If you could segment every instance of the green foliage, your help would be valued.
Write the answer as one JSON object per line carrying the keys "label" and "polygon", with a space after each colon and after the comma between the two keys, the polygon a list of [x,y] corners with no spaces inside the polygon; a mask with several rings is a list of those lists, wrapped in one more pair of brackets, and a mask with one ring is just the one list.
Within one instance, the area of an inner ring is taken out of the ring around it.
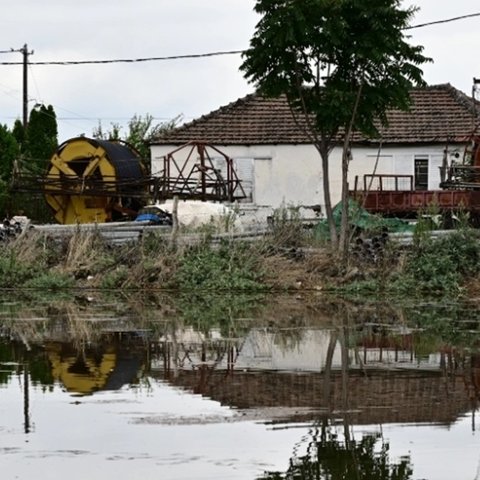
{"label": "green foliage", "polygon": [[121,265],[111,271],[106,272],[103,276],[101,283],[101,288],[108,289],[118,289],[124,286],[128,279],[128,269],[126,265]]}
{"label": "green foliage", "polygon": [[[423,243],[427,242],[431,236],[431,232],[438,229],[443,226],[445,214],[442,213],[437,204],[431,203],[426,209],[418,211],[417,220],[413,233],[413,242],[415,247],[418,248]],[[466,229],[467,225],[462,223],[460,226]]]}
{"label": "green foliage", "polygon": [[27,368],[32,384],[35,385],[39,384],[45,386],[53,384],[53,379],[51,366],[43,348],[36,345],[28,345],[28,347],[22,344],[1,340],[0,343],[0,363],[1,367],[0,374],[0,384],[4,384],[8,382],[14,374],[19,375]]}
{"label": "green foliage", "polygon": [[[479,345],[478,341],[480,332],[480,311],[472,305],[456,302],[443,301],[416,304],[406,303],[402,308],[404,316],[412,327],[417,328],[419,333],[415,335],[414,347],[416,352],[422,348],[431,338],[430,343],[434,345],[444,344],[454,346],[456,350],[478,351]],[[430,348],[429,354],[439,349]]]}
{"label": "green foliage", "polygon": [[27,280],[23,285],[24,288],[31,289],[36,289],[46,291],[55,291],[62,290],[74,287],[74,279],[67,275],[50,271],[41,273]]}
{"label": "green foliage", "polygon": [[154,123],[154,117],[148,113],[144,116],[135,114],[130,120],[128,124],[128,132],[122,137],[121,133],[122,127],[116,123],[112,123],[109,131],[104,131],[101,122],[92,132],[93,137],[97,139],[110,140],[122,140],[126,142],[137,150],[148,172],[150,168],[150,154],[149,143],[155,138],[162,133],[171,130],[178,124],[182,117],[178,116],[169,121],[157,124]]}
{"label": "green foliage", "polygon": [[274,245],[279,245],[283,247],[298,247],[304,244],[306,239],[305,231],[304,231],[299,207],[291,205],[283,205],[278,208],[274,209],[271,219],[271,231],[272,237],[270,242]]}
{"label": "green foliage", "polygon": [[26,132],[22,122],[18,119],[14,122],[13,130],[12,128],[12,133],[19,147],[21,152],[23,153],[26,147]]}
{"label": "green foliage", "polygon": [[284,475],[279,472],[268,472],[257,480],[270,480],[286,478],[290,479],[307,480],[311,479],[348,480],[407,480],[412,478],[413,472],[410,457],[405,457],[400,459],[397,464],[389,459],[389,444],[383,440],[380,434],[364,434],[360,440],[341,441],[331,427],[324,427],[320,439],[313,438],[307,450],[307,454],[297,458],[292,458],[288,470]]}
{"label": "green foliage", "polygon": [[57,135],[58,137],[58,131],[55,111],[52,106],[41,105],[36,107],[31,111],[26,133],[26,150],[25,155],[29,160],[36,173],[40,174],[45,172],[49,161],[51,157],[57,148],[58,144]]}
{"label": "green foliage", "polygon": [[[342,166],[342,201],[347,201],[347,191],[349,134],[353,130],[368,137],[379,136],[378,127],[387,123],[386,112],[391,109],[409,109],[411,86],[424,84],[421,66],[431,60],[422,55],[422,47],[409,45],[404,32],[414,14],[415,8],[402,9],[400,0],[257,0],[255,10],[262,16],[240,67],[248,80],[254,83],[258,91],[268,97],[286,96],[293,114],[319,152],[322,160],[323,186],[330,238],[334,244],[345,250],[346,240],[339,244],[331,207],[328,161],[330,151],[338,141],[338,135],[345,136]],[[341,237],[347,238],[346,206],[342,216]]]}
{"label": "green foliage", "polygon": [[416,245],[409,257],[403,277],[397,280],[401,287],[409,289],[414,286],[413,292],[421,293],[460,294],[462,281],[463,280],[476,274],[480,271],[480,245],[472,230],[460,230],[437,239],[425,239]]}
{"label": "green foliage", "polygon": [[4,125],[0,125],[0,215],[7,216],[10,202],[9,184],[12,178],[14,163],[19,154],[19,146],[13,133]]}
{"label": "green foliage", "polygon": [[214,328],[219,328],[223,336],[227,338],[234,336],[239,336],[241,330],[248,330],[251,325],[244,326],[240,325],[238,319],[251,318],[264,304],[264,295],[260,293],[250,294],[238,293],[231,295],[209,293],[205,294],[203,291],[188,293],[183,292],[176,296],[175,305],[178,310],[179,315],[187,325],[191,325],[198,330],[206,333],[211,331]]}
{"label": "green foliage", "polygon": [[93,138],[100,140],[108,140],[113,141],[122,139],[120,134],[122,127],[117,123],[111,123],[111,127],[109,131],[104,131],[103,126],[99,120],[98,126],[94,128],[92,134]]}
{"label": "green foliage", "polygon": [[10,181],[13,171],[14,162],[19,153],[19,146],[12,132],[4,125],[0,125],[0,179],[6,182]]}
{"label": "green foliage", "polygon": [[[0,244],[0,288],[12,289],[10,288],[20,289],[25,287],[30,288],[54,288],[64,284],[64,279],[62,274],[51,269],[53,262],[52,257],[55,246],[46,244],[36,237],[29,240],[23,238],[19,239],[15,239]],[[34,285],[37,280],[39,285]],[[58,251],[56,255],[58,260]]]}
{"label": "green foliage", "polygon": [[27,351],[25,355],[25,359],[28,363],[28,370],[33,385],[52,386],[54,382],[51,365],[47,355],[43,348],[39,348],[36,344],[31,351]]}
{"label": "green foliage", "polygon": [[195,289],[212,290],[233,290],[258,291],[266,288],[261,281],[262,274],[259,268],[259,258],[250,245],[224,241],[216,248],[207,244],[196,246],[186,251],[180,259],[174,282],[179,288],[187,290]]}
{"label": "green foliage", "polygon": [[15,370],[15,366],[13,364],[14,361],[12,349],[8,342],[6,342],[3,337],[0,341],[0,367],[1,365],[0,374],[0,384],[6,384]]}
{"label": "green foliage", "polygon": [[474,230],[470,229],[460,229],[437,238],[432,236],[431,226],[428,219],[419,223],[415,232],[413,245],[406,250],[396,245],[386,244],[380,258],[375,263],[371,261],[360,266],[361,271],[351,281],[347,281],[340,285],[332,286],[332,290],[339,290],[348,295],[387,295],[399,297],[457,297],[463,294],[463,286],[480,272],[480,244]]}
{"label": "green foliage", "polygon": [[[36,105],[30,113],[29,122],[26,129],[17,122],[15,126],[15,136],[21,144],[21,157],[22,161],[19,165],[20,171],[29,175],[40,176],[46,172],[48,164],[58,145],[58,131],[55,111],[51,105]],[[43,198],[37,197],[33,200],[31,194],[17,194],[13,200],[14,211],[20,211],[34,221],[39,222],[47,223],[52,220],[51,211],[46,204]]]}
{"label": "green foliage", "polygon": [[357,280],[340,285],[341,286],[330,285],[329,289],[341,291],[344,294],[354,297],[359,296],[363,296],[367,295],[372,296],[376,298],[381,295],[385,293],[385,290],[389,288],[380,281],[378,277],[370,278]]}
{"label": "green foliage", "polygon": [[156,137],[162,133],[173,129],[181,119],[180,115],[169,121],[158,124],[154,124],[154,117],[148,113],[144,117],[135,114],[129,122],[128,126],[129,130],[126,141],[137,149],[146,166],[150,167],[150,154],[149,143]]}
{"label": "green foliage", "polygon": [[9,191],[9,186],[4,180],[0,179],[0,215],[3,215],[3,218],[8,217],[10,212],[9,213],[9,209],[11,202],[11,197]]}
{"label": "green foliage", "polygon": [[38,265],[21,262],[15,253],[4,250],[0,256],[0,288],[13,288],[23,286],[25,282],[33,278],[41,272]]}
{"label": "green foliage", "polygon": [[349,126],[360,86],[361,98],[354,123],[354,129],[370,136],[377,133],[376,120],[386,121],[385,112],[391,108],[406,109],[409,105],[409,92],[413,84],[423,84],[421,65],[430,60],[422,55],[422,47],[409,45],[403,32],[415,12],[415,8],[402,9],[400,0],[307,0],[302,2],[291,0],[257,0],[255,9],[262,17],[258,24],[241,68],[249,80],[255,83],[262,93],[272,97],[286,94],[291,104],[298,110],[312,115],[315,130],[331,138],[338,132],[339,128]]}

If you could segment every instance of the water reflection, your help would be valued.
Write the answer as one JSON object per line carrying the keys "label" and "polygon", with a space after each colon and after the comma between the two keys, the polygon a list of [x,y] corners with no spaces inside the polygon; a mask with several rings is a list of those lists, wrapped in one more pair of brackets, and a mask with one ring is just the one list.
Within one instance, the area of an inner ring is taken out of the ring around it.
{"label": "water reflection", "polygon": [[317,429],[312,433],[312,437],[305,455],[292,458],[287,471],[283,474],[279,472],[267,472],[257,480],[278,480],[283,478],[308,480],[312,479],[346,480],[407,480],[412,478],[413,471],[409,455],[393,463],[389,457],[389,443],[384,441],[380,434],[365,434],[358,440],[348,439],[340,439],[336,432],[325,426],[321,429]]}
{"label": "water reflection", "polygon": [[2,367],[0,374],[0,383],[8,383],[12,374],[23,374],[34,386],[41,385],[43,390],[52,390],[54,384],[59,383],[68,392],[81,395],[87,395],[102,390],[116,390],[127,384],[131,385],[137,383],[142,373],[142,368],[145,362],[145,345],[134,349],[130,343],[119,342],[116,336],[109,335],[102,339],[102,344],[84,346],[80,348],[71,343],[54,341],[47,341],[41,346],[35,345],[28,348],[23,344],[13,340],[0,342],[0,363]]}
{"label": "water reflection", "polygon": [[[145,304],[105,305],[65,304],[26,309],[6,304],[0,320],[0,405],[3,392],[16,396],[16,404],[23,402],[23,433],[40,436],[53,435],[41,412],[31,406],[58,397],[59,389],[72,405],[96,405],[100,410],[74,412],[93,425],[105,417],[107,392],[119,392],[124,400],[139,403],[129,414],[128,425],[163,428],[201,428],[205,431],[213,425],[222,425],[232,433],[239,422],[253,427],[259,422],[277,437],[282,431],[294,438],[296,429],[302,429],[301,441],[293,442],[283,462],[260,462],[272,453],[269,444],[261,445],[249,467],[249,478],[269,479],[292,478],[321,478],[410,479],[419,467],[419,460],[409,448],[401,448],[372,426],[414,425],[417,433],[423,424],[451,428],[469,415],[470,431],[475,431],[475,414],[480,396],[480,364],[477,311],[460,306],[416,307],[415,311],[392,309],[388,307],[329,304],[318,299],[277,299],[269,305],[264,303],[259,315],[235,310],[219,319],[206,314],[206,321],[192,315],[193,306],[184,317],[171,300]],[[199,409],[176,413],[173,404],[161,411],[167,390],[175,393],[176,402],[193,395],[217,404],[222,408],[209,415],[205,413],[212,404],[201,403]],[[227,444],[209,457],[210,464],[228,464]],[[15,431],[15,427],[0,420],[0,431]],[[139,434],[128,429],[125,441]],[[191,430],[191,435],[204,438],[199,430]],[[169,478],[181,478],[172,469]]]}

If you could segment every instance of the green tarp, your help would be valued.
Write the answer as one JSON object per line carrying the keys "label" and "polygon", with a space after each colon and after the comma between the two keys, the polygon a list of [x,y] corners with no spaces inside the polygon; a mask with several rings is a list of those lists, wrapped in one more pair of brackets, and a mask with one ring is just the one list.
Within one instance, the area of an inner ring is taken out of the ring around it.
{"label": "green tarp", "polygon": [[[399,232],[414,231],[414,226],[406,221],[398,218],[389,218],[378,215],[371,214],[361,207],[358,203],[353,200],[349,200],[349,222],[352,227],[359,229],[363,231],[374,232],[386,231],[391,232]],[[315,236],[321,237],[328,236],[329,232],[328,223],[325,218],[317,224],[314,229]],[[333,214],[337,228],[340,229],[341,219],[342,203],[340,202],[333,208]]]}

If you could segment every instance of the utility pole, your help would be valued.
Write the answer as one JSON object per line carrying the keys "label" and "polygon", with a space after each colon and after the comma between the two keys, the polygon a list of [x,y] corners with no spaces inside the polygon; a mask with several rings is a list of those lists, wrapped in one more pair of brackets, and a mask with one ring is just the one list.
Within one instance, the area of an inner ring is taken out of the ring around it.
{"label": "utility pole", "polygon": [[27,44],[25,44],[22,49],[19,50],[23,57],[23,126],[25,130],[27,128],[28,118],[28,56],[34,53],[33,50],[30,53],[28,50]]}
{"label": "utility pole", "polygon": [[18,53],[22,53],[23,57],[23,125],[25,129],[27,127],[28,119],[28,57],[34,53],[33,49],[30,53],[28,50],[27,44],[23,44],[25,45],[20,49],[11,49],[7,51],[0,51],[0,53],[11,53],[15,52]]}

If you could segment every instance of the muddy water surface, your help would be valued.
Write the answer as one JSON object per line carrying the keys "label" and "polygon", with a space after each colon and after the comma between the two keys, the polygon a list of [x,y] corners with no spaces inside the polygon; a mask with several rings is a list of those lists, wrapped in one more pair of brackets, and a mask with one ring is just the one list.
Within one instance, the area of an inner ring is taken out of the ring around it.
{"label": "muddy water surface", "polygon": [[214,299],[197,307],[165,298],[138,302],[97,302],[91,299],[31,306],[3,302],[0,323],[0,466],[2,479],[194,479],[279,479],[283,478],[356,479],[480,479],[480,425],[475,415],[480,391],[479,313],[473,306],[423,305],[411,308],[327,302],[320,298],[274,298],[246,301],[237,309],[224,307],[232,300]]}

